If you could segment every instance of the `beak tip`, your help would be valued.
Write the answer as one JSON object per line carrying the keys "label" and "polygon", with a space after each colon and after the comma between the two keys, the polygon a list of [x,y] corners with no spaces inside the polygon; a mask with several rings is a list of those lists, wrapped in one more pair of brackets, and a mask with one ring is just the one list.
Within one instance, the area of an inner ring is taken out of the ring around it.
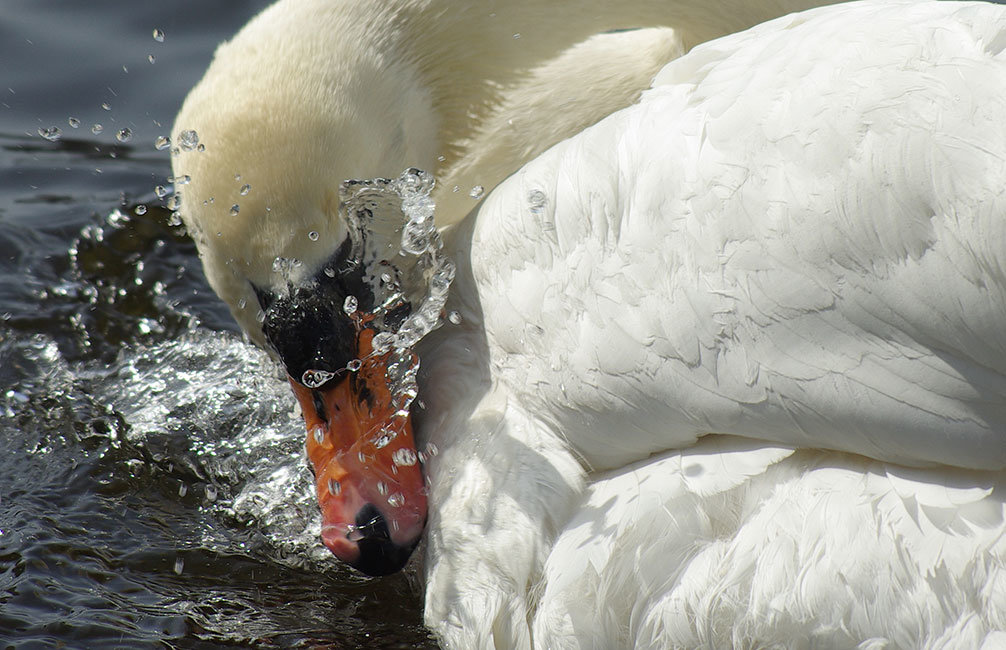
{"label": "beak tip", "polygon": [[364,538],[357,542],[352,542],[344,537],[338,538],[326,537],[323,533],[323,542],[338,559],[364,574],[373,577],[390,575],[399,571],[406,565],[419,541],[405,546],[401,546],[387,539]]}
{"label": "beak tip", "polygon": [[344,531],[336,526],[325,526],[322,531],[322,541],[336,557],[368,576],[383,576],[395,573],[402,569],[408,561],[421,536],[410,542],[399,544],[393,541],[390,537],[385,519],[372,504],[366,504],[357,515],[358,525],[354,533],[359,536],[355,541],[350,539]]}
{"label": "beak tip", "polygon": [[331,552],[338,559],[348,564],[352,565],[359,559],[360,553],[360,549],[357,543],[348,539],[344,531],[334,526],[326,526],[322,528],[321,536],[322,542]]}
{"label": "beak tip", "polygon": [[356,562],[350,563],[356,569],[370,576],[383,576],[392,574],[401,570],[409,560],[417,542],[406,546],[399,546],[389,540],[362,540],[359,545],[360,552]]}

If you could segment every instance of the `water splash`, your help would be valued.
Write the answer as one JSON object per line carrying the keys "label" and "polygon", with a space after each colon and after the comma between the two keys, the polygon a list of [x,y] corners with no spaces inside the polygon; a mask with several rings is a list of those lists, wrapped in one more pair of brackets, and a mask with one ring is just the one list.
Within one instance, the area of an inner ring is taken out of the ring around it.
{"label": "water splash", "polygon": [[[353,180],[344,182],[340,189],[341,208],[349,227],[353,259],[360,263],[364,271],[364,281],[373,292],[375,309],[370,313],[361,315],[375,330],[372,346],[376,355],[390,354],[386,362],[386,376],[395,409],[400,414],[406,414],[418,391],[416,380],[420,360],[412,350],[421,339],[444,322],[444,309],[456,268],[454,262],[442,253],[443,244],[434,222],[435,205],[430,196],[436,182],[430,174],[414,168],[407,170],[396,179]],[[346,313],[358,308],[356,301],[347,300]],[[402,308],[407,308],[407,317],[401,318]]]}
{"label": "water splash", "polygon": [[[434,222],[434,203],[430,196],[435,184],[432,175],[417,169],[409,169],[396,179],[377,179],[362,181],[345,181],[340,190],[340,196],[353,247],[352,256],[361,263],[365,271],[364,278],[375,296],[374,320],[377,332],[374,341],[375,351],[382,353],[394,348],[401,353],[409,351],[428,333],[442,324],[444,307],[455,272],[455,264],[442,253],[443,244]],[[409,314],[404,320],[384,318],[404,305],[410,305]]]}
{"label": "water splash", "polygon": [[311,565],[323,570],[330,566],[328,551],[317,542],[320,529],[313,492],[313,479],[303,460],[303,439],[296,433],[302,425],[299,416],[289,408],[289,388],[278,377],[274,363],[264,352],[234,337],[197,329],[171,341],[122,358],[112,371],[102,369],[95,392],[112,403],[129,427],[125,430],[126,441],[143,449],[149,460],[161,468],[173,467],[170,477],[183,480],[219,518],[243,529],[253,525],[267,546],[261,550],[277,561],[294,566]]}

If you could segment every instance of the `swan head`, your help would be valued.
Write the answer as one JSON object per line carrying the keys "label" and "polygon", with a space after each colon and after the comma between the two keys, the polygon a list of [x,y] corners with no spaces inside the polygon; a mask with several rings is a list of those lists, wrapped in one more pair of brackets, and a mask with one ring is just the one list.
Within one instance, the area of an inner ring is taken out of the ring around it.
{"label": "swan head", "polygon": [[304,3],[262,13],[231,42],[220,46],[207,73],[187,97],[173,127],[173,170],[182,218],[197,245],[207,279],[251,339],[269,350],[283,364],[305,420],[307,452],[314,470],[322,521],[322,540],[337,557],[365,573],[379,576],[401,569],[422,536],[426,515],[426,488],[415,448],[410,417],[394,404],[385,376],[388,359],[371,349],[372,329],[345,307],[350,296],[364,310],[373,299],[349,256],[349,231],[340,210],[339,188],[344,180],[397,175],[410,164],[434,168],[436,130],[427,96],[414,77],[355,48],[353,38],[327,40],[327,35],[344,32],[325,3]]}

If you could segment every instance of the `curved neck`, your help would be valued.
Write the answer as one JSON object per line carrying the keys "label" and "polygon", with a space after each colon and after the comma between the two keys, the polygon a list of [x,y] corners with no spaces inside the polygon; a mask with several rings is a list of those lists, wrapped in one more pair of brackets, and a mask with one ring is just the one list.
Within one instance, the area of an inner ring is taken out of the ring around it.
{"label": "curved neck", "polygon": [[[675,57],[697,44],[793,11],[830,3],[826,0],[636,0],[627,3],[610,0],[514,0],[483,3],[458,3],[453,0],[400,0],[386,3],[364,32],[377,52],[394,52],[398,61],[411,67],[429,96],[433,111],[432,123],[439,124],[433,170],[439,181],[447,181],[435,197],[445,208],[459,198],[450,196],[451,186],[460,185],[463,206],[470,187],[483,184],[489,190],[506,175],[549,146],[635,100],[658,69],[670,59],[646,55],[675,49]],[[582,52],[570,58],[570,50],[598,33],[649,27],[673,28],[673,46],[657,38],[640,35],[635,46],[629,34],[619,46],[626,56],[617,70],[600,71],[610,51]],[[500,152],[500,143],[512,109],[520,104],[541,109],[537,117],[516,127],[524,132],[513,136],[508,151]],[[468,209],[454,205],[438,212],[438,223],[449,223],[462,218]],[[362,12],[373,5],[372,0],[346,0]],[[544,70],[549,73],[543,83],[533,81],[534,72]],[[548,66],[564,56],[571,59],[564,64]],[[424,162],[412,160],[399,165],[420,165]],[[553,74],[558,67],[569,74]],[[498,151],[486,153],[495,144]]]}
{"label": "curved neck", "polygon": [[[680,34],[687,48],[719,36],[741,30],[763,21],[794,11],[830,3],[822,0],[636,0],[628,2],[609,0],[510,0],[506,2],[460,3],[453,0],[429,0],[422,2],[401,0],[387,3],[386,14],[391,19],[381,25],[395,47],[410,54],[410,58],[418,64],[449,126],[463,124],[471,120],[448,119],[491,100],[496,93],[519,80],[526,71],[552,58],[572,45],[598,32],[656,26],[671,27]],[[367,4],[373,0],[350,0]]]}

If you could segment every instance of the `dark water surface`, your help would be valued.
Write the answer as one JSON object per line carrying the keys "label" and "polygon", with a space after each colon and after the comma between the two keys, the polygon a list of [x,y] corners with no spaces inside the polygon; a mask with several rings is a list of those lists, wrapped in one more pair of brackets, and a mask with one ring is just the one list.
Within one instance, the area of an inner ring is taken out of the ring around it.
{"label": "dark water surface", "polygon": [[[268,2],[261,0],[137,2],[133,0],[4,0],[0,16],[0,648],[434,647],[421,626],[421,594],[411,574],[370,581],[336,565],[318,541],[316,508],[302,450],[303,430],[288,390],[270,360],[242,340],[227,311],[206,284],[191,242],[171,219],[154,187],[171,187],[169,153],[155,149],[155,138],[169,133],[174,113],[209,61],[213,48]],[[62,132],[51,142],[37,132],[55,126]]]}

